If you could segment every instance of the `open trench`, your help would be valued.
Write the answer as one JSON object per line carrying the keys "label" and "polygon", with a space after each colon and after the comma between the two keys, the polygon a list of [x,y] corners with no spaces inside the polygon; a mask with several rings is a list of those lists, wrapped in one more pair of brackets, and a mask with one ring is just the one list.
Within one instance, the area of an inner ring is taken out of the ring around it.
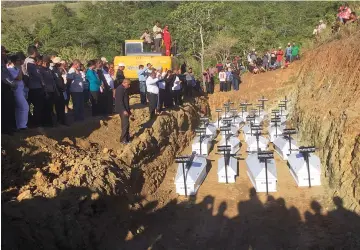
{"label": "open trench", "polygon": [[[157,208],[148,216],[141,217],[141,234],[129,234],[124,249],[228,249],[295,249],[302,248],[306,249],[315,247],[321,249],[332,247],[339,248],[346,246],[353,250],[360,246],[360,239],[356,233],[360,228],[359,216],[347,210],[342,211],[332,202],[333,193],[328,185],[326,176],[322,176],[322,186],[299,188],[290,173],[286,161],[282,160],[278,154],[274,153],[277,172],[277,192],[268,194],[255,192],[246,171],[245,159],[248,155],[246,151],[247,145],[241,132],[238,137],[241,141],[242,145],[240,150],[241,158],[238,162],[238,175],[235,183],[228,184],[218,183],[217,166],[220,155],[215,152],[222,136],[218,134],[208,156],[207,174],[196,195],[187,197],[175,195],[175,180],[178,164],[174,163],[168,167],[163,181],[154,194],[148,201],[156,204]],[[215,108],[220,107],[220,103],[230,97],[228,93],[218,93],[218,95],[209,97],[209,104],[214,118]],[[267,107],[269,113],[283,96],[268,92],[273,98]],[[176,155],[190,155],[193,148],[189,145]],[[297,104],[293,101],[289,104],[291,113]],[[294,136],[300,145],[307,142],[300,141],[300,137]],[[242,98],[233,105],[238,106]],[[262,127],[267,128],[268,122]],[[268,149],[273,150],[272,144]],[[248,100],[254,102],[256,98]],[[288,126],[292,127],[289,121]],[[291,96],[291,92],[286,92]]]}

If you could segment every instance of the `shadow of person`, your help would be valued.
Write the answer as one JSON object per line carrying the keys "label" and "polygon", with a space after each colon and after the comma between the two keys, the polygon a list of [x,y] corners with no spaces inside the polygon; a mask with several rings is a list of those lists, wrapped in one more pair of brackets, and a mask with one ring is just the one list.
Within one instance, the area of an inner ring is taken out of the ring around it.
{"label": "shadow of person", "polygon": [[258,249],[289,249],[298,247],[298,227],[301,222],[300,215],[297,209],[293,207],[289,211],[286,207],[285,199],[281,198],[275,200],[273,196],[269,195],[266,204],[264,205],[265,209],[265,213],[263,213],[262,221],[262,225],[258,233],[262,235],[256,243]]}
{"label": "shadow of person", "polygon": [[343,207],[343,200],[337,196],[332,199],[336,208],[328,213],[328,227],[330,231],[331,237],[331,241],[333,246],[341,246],[347,249],[360,249],[360,216],[354,212],[348,210]]}
{"label": "shadow of person", "polygon": [[1,242],[4,249],[109,249],[101,246],[112,246],[122,244],[128,231],[129,209],[125,197],[102,194],[85,187],[70,187],[58,193],[54,198],[37,197],[2,204],[2,225],[6,232],[6,240]]}
{"label": "shadow of person", "polygon": [[259,219],[264,210],[264,207],[262,203],[259,199],[256,192],[255,188],[251,188],[249,191],[249,200],[240,202],[238,204],[238,216],[232,219],[229,236],[229,249],[249,249],[249,247],[256,246],[257,235],[259,235],[259,231],[261,222]]}
{"label": "shadow of person", "polygon": [[324,248],[331,247],[331,244],[329,242],[329,234],[328,229],[326,225],[326,218],[322,213],[322,207],[319,202],[315,201],[312,201],[310,205],[312,210],[314,211],[314,214],[308,211],[305,212],[305,221],[306,229],[308,240],[305,241],[308,242],[308,248],[315,249],[319,249]]}
{"label": "shadow of person", "polygon": [[203,248],[206,243],[206,241],[213,233],[214,227],[218,226],[213,222],[215,222],[213,214],[214,206],[214,196],[207,195],[198,205],[196,205],[199,210],[198,216],[194,216],[192,220],[196,221],[189,232],[190,233],[188,236],[191,242],[191,249],[199,249]]}
{"label": "shadow of person", "polygon": [[204,247],[204,249],[220,249],[226,246],[229,234],[229,226],[230,220],[224,214],[227,208],[227,204],[224,200],[219,206],[217,214],[214,216],[212,225],[211,226],[211,231],[209,235],[208,239]]}

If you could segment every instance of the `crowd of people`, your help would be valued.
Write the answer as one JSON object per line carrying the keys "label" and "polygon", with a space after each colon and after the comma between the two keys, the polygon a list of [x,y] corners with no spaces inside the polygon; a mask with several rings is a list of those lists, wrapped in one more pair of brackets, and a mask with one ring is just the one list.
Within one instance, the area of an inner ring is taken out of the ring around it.
{"label": "crowd of people", "polygon": [[254,48],[247,56],[248,65],[248,69],[250,73],[256,74],[267,71],[271,70],[275,70],[281,68],[288,68],[289,64],[295,61],[300,59],[300,49],[298,45],[294,43],[289,42],[284,50],[280,47],[277,49],[273,48],[265,53],[261,56],[258,56]]}
{"label": "crowd of people", "polygon": [[[52,127],[59,124],[68,125],[69,112],[71,107],[75,122],[85,120],[85,106],[91,106],[91,112],[93,116],[103,116],[118,113],[122,119],[123,133],[120,140],[124,143],[128,143],[130,138],[128,132],[129,118],[131,114],[127,90],[130,85],[130,80],[126,78],[124,73],[125,63],[119,63],[116,73],[113,64],[108,62],[106,58],[96,59],[88,61],[87,65],[83,65],[78,59],[74,60],[69,64],[56,55],[40,55],[37,46],[31,45],[27,51],[27,56],[20,52],[9,55],[7,50],[2,45],[2,133],[11,134],[16,131],[39,127]],[[191,68],[187,69],[185,62],[179,70],[156,69],[149,63],[145,66],[140,64],[138,69],[141,103],[145,105],[149,104],[150,120],[165,110],[183,104],[183,95],[193,97],[193,91],[201,91],[200,81],[196,80]]]}
{"label": "crowd of people", "polygon": [[260,57],[254,48],[248,53],[245,61],[244,62],[240,56],[235,56],[232,61],[227,60],[225,64],[219,63],[215,65],[217,67],[208,69],[204,73],[205,78],[204,82],[211,83],[209,87],[211,94],[213,91],[213,77],[216,72],[218,75],[220,86],[220,91],[230,91],[232,87],[235,90],[239,90],[239,85],[241,82],[241,75],[247,71],[253,74],[257,74],[264,72],[281,68],[286,68],[293,62],[300,59],[300,49],[298,45],[294,43],[288,43],[287,47],[283,51],[282,47],[274,48],[266,52]]}
{"label": "crowd of people", "polygon": [[70,64],[55,55],[40,55],[37,46],[31,45],[27,51],[28,55],[26,57],[21,51],[8,56],[8,51],[2,45],[2,112],[6,113],[3,120],[2,132],[10,134],[17,130],[25,130],[29,127],[51,127],[58,124],[69,125],[66,113],[70,110],[69,105],[71,99],[74,118],[75,122],[84,120],[84,107],[91,104],[92,116],[113,114],[113,100],[116,88],[124,78],[123,68],[120,64],[119,69],[115,75],[113,64],[109,64],[106,58],[91,60],[87,63],[86,67],[78,60],[73,60]]}
{"label": "crowd of people", "polygon": [[[352,11],[348,3],[343,3],[338,9],[338,11],[336,15],[336,20],[333,22],[331,27],[332,33],[334,33],[338,32],[343,25],[354,25],[352,24],[360,25],[359,19],[356,13],[357,12]],[[323,20],[320,20],[318,25],[316,25],[313,31],[313,34],[317,39],[321,34],[327,27]]]}

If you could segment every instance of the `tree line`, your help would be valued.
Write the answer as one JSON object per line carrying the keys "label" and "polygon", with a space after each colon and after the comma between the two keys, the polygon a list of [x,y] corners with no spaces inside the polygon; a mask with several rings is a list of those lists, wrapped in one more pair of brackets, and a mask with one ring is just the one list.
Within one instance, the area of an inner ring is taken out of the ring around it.
{"label": "tree line", "polygon": [[[219,60],[224,60],[224,55],[243,55],[253,47],[258,51],[263,51],[292,42],[296,42],[300,45],[312,36],[312,30],[319,20],[332,20],[339,5],[337,2],[94,2],[83,2],[79,11],[74,11],[62,3],[56,3],[53,8],[51,18],[40,18],[31,29],[16,21],[16,17],[2,18],[2,44],[12,51],[26,51],[27,46],[37,40],[42,43],[41,52],[57,54],[68,60],[77,58],[83,61],[101,56],[111,58],[122,53],[122,42],[127,39],[138,39],[146,28],[151,29],[154,25],[155,20],[159,20],[163,25],[168,23],[173,39],[177,41],[177,51],[186,58],[191,58],[206,65]],[[223,51],[218,52],[216,48]]]}

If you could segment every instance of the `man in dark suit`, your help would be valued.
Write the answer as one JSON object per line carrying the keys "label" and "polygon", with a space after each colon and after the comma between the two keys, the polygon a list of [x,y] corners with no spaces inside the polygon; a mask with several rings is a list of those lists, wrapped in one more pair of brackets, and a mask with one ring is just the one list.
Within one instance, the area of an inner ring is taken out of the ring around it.
{"label": "man in dark suit", "polygon": [[130,87],[130,80],[128,79],[124,79],[120,85],[116,88],[115,97],[115,108],[117,113],[119,113],[121,120],[121,124],[122,130],[120,139],[121,143],[126,144],[130,143],[129,124],[129,118],[131,114],[129,102],[128,88]]}

